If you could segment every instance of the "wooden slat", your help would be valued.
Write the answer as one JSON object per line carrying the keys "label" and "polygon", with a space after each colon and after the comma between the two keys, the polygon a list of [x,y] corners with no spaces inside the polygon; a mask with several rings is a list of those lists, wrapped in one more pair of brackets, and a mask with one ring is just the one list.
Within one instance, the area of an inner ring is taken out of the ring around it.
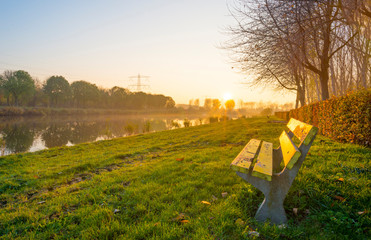
{"label": "wooden slat", "polygon": [[290,130],[292,132],[293,132],[296,137],[302,142],[306,145],[308,145],[312,139],[316,134],[318,130],[317,128],[313,126],[302,122],[295,119],[291,118],[287,126]]}
{"label": "wooden slat", "polygon": [[273,172],[273,144],[268,142],[263,141],[257,160],[257,162],[254,167],[253,170],[252,175],[266,180],[271,181]]}
{"label": "wooden slat", "polygon": [[259,146],[261,141],[255,139],[251,139],[249,142],[234,160],[231,164],[231,167],[233,170],[245,173],[248,173]]}
{"label": "wooden slat", "polygon": [[279,139],[282,152],[283,159],[286,167],[289,169],[291,169],[300,157],[301,153],[292,140],[288,135],[286,131],[283,131]]}

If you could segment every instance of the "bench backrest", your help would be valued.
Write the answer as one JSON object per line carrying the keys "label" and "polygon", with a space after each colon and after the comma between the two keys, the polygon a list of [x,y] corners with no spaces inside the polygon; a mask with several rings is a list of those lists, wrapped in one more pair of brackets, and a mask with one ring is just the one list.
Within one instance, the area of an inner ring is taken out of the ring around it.
{"label": "bench backrest", "polygon": [[281,150],[282,150],[282,155],[285,166],[289,169],[291,169],[297,161],[301,155],[300,146],[303,144],[308,145],[315,136],[318,130],[317,128],[311,125],[302,122],[295,119],[291,118],[287,126],[292,133],[300,140],[299,146],[296,146],[291,137],[289,137],[293,135],[284,131],[279,138]]}

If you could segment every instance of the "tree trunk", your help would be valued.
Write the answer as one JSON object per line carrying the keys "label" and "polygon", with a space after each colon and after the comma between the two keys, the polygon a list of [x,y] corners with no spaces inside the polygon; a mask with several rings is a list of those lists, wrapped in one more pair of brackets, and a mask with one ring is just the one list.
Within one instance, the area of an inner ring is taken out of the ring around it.
{"label": "tree trunk", "polygon": [[15,103],[15,106],[18,106],[18,96],[15,94],[13,94]]}

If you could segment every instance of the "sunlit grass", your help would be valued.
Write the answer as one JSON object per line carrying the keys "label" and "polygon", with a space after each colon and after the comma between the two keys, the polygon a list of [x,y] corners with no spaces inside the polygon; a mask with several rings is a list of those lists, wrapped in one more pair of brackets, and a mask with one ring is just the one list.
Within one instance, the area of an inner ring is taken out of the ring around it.
{"label": "sunlit grass", "polygon": [[[273,142],[278,147],[278,137],[285,125],[268,123],[266,118],[252,118],[218,123],[118,139],[58,148],[32,153],[12,155],[0,158],[0,236],[5,239],[16,238],[109,239],[113,238],[126,239],[240,239],[247,238],[251,230],[257,231],[263,239],[366,239],[370,232],[370,191],[369,162],[371,158],[371,150],[357,145],[341,144],[320,136],[315,141],[285,201],[285,207],[289,220],[288,227],[283,229],[256,222],[253,217],[263,197],[261,193],[236,175],[228,166],[251,137]],[[293,213],[293,208],[298,208],[297,215]]]}

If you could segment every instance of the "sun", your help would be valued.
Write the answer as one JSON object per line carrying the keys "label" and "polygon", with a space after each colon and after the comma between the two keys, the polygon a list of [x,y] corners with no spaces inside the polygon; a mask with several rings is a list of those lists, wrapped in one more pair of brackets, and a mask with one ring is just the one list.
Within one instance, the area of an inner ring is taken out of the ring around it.
{"label": "sun", "polygon": [[228,92],[227,92],[223,94],[223,100],[226,101],[233,99],[232,98],[232,94]]}

